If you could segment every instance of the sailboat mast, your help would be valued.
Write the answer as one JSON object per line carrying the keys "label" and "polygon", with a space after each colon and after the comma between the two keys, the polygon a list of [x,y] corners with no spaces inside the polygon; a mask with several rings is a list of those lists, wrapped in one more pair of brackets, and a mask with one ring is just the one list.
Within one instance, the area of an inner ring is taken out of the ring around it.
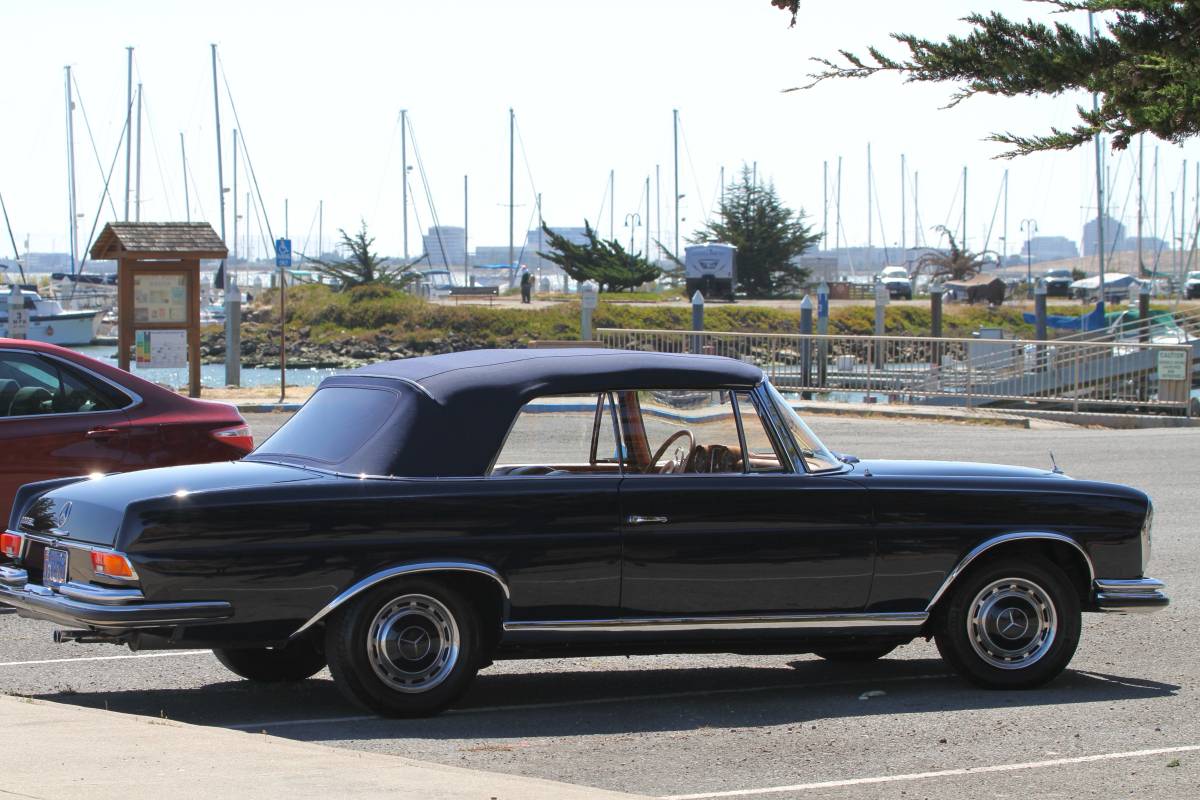
{"label": "sailboat mast", "polygon": [[223,171],[222,148],[220,128],[219,99],[219,92],[217,78],[217,44],[211,44],[211,51],[214,97],[214,110],[217,152],[218,189],[219,196],[220,228],[222,242],[226,240],[225,215],[225,192],[223,184]]}
{"label": "sailboat mast", "polygon": [[132,75],[133,71],[133,46],[127,46],[127,102],[126,106],[127,114],[125,129],[126,133],[126,155],[124,209],[123,221],[129,221],[131,180],[132,137],[133,123],[132,117],[133,101]]}
{"label": "sailboat mast", "polygon": [[1187,232],[1186,216],[1187,198],[1187,160],[1184,158],[1181,175],[1181,188],[1179,210],[1179,252],[1177,278],[1181,293],[1185,292],[1183,288],[1184,255],[1184,248],[1186,244]]}
{"label": "sailboat mast", "polygon": [[1144,179],[1143,171],[1144,153],[1144,134],[1139,134],[1138,170],[1137,181],[1138,186],[1137,203],[1137,221],[1136,230],[1138,277],[1140,278],[1144,267],[1143,262],[1143,227],[1144,205],[1143,199]]}
{"label": "sailboat mast", "polygon": [[679,162],[678,141],[679,113],[678,109],[673,109],[673,145],[674,167],[674,193],[673,197],[674,217],[674,249],[673,253],[676,259],[680,258],[679,245],[680,212],[679,205],[680,196],[679,187]]}
{"label": "sailboat mast", "polygon": [[[1105,306],[1105,240],[1104,234],[1105,196],[1103,178],[1104,173],[1101,135],[1097,133],[1094,138],[1097,202],[1097,227],[1099,262],[1099,307],[1103,310]],[[1095,41],[1094,13],[1088,11],[1089,37],[1091,41]],[[1092,97],[1094,113],[1098,115],[1099,107],[1097,93],[1093,92]]]}
{"label": "sailboat mast", "polygon": [[515,192],[515,115],[511,106],[509,110],[510,122],[510,129],[509,178],[509,230],[508,263],[510,268],[514,268],[514,232]]}
{"label": "sailboat mast", "polygon": [[962,210],[960,246],[964,253],[967,249],[967,198],[968,176],[968,168],[964,165],[963,169],[962,190]]}
{"label": "sailboat mast", "polygon": [[319,200],[318,217],[318,245],[317,249],[319,258],[323,257],[323,200]]}
{"label": "sailboat mast", "polygon": [[190,198],[188,186],[188,174],[185,143],[183,131],[180,132],[181,160],[185,201],[185,220],[190,223]]}
{"label": "sailboat mast", "polygon": [[78,225],[76,191],[76,182],[73,125],[73,110],[74,106],[72,88],[71,68],[68,64],[65,68],[66,98],[67,158],[68,184],[69,195],[68,200],[70,218],[69,223],[70,268],[72,276],[76,273],[78,242]]}
{"label": "sailboat mast", "polygon": [[139,81],[137,89],[137,121],[136,130],[137,134],[136,155],[136,174],[134,207],[135,211],[135,221],[140,221],[141,194],[140,196],[142,167],[142,117],[143,95],[143,84]]}
{"label": "sailboat mast", "polygon": [[[238,164],[238,135],[236,127],[232,132],[232,234],[233,246],[232,261],[236,263],[238,256],[238,221],[237,186]],[[249,219],[246,227],[249,228]]]}
{"label": "sailboat mast", "polygon": [[407,265],[409,258],[408,213],[408,182],[407,177],[408,173],[407,160],[407,109],[401,109],[402,175],[403,251],[404,260]]}

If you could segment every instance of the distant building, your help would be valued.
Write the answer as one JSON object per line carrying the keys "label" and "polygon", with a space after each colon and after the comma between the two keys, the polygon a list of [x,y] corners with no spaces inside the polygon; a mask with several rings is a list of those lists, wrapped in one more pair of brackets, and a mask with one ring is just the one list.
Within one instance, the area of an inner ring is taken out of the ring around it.
{"label": "distant building", "polygon": [[466,233],[464,228],[453,226],[437,226],[428,228],[428,233],[422,236],[424,249],[429,256],[428,261],[431,267],[461,266],[465,263],[466,247]]}
{"label": "distant building", "polygon": [[809,282],[816,284],[822,282],[835,282],[839,279],[838,258],[820,253],[811,253],[801,255],[792,259],[792,263],[802,268],[809,270]]}
{"label": "distant building", "polygon": [[23,260],[26,271],[35,273],[70,272],[71,260],[69,253],[52,253],[28,252],[23,255]]}
{"label": "distant building", "polygon": [[1032,262],[1070,259],[1079,257],[1079,251],[1074,241],[1062,236],[1034,236],[1027,242],[1022,244],[1021,255],[1022,259],[1031,258]]}
{"label": "distant building", "polygon": [[[1105,252],[1112,252],[1117,249],[1115,245],[1122,242],[1125,238],[1125,228],[1120,222],[1106,214],[1103,218]],[[1100,218],[1099,217],[1084,224],[1082,241],[1083,247],[1083,254],[1086,257],[1097,255],[1099,237],[1098,230]]]}

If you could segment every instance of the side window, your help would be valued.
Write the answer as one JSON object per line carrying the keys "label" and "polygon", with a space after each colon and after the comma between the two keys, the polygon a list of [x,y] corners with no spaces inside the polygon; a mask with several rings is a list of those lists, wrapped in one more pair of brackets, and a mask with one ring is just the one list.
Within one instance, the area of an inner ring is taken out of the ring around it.
{"label": "side window", "polygon": [[635,471],[650,474],[686,473],[691,474],[738,473],[743,471],[741,445],[734,408],[729,392],[705,390],[659,390],[622,393],[622,402],[637,402],[640,413],[623,413],[622,419],[641,419],[644,430],[645,445],[644,462]]}
{"label": "side window", "polygon": [[18,351],[0,351],[0,418],[113,410],[128,405],[129,399],[102,382],[89,377],[58,360]]}
{"label": "side window", "polygon": [[610,396],[606,393],[598,394],[547,396],[530,401],[519,412],[497,457],[491,474],[495,476],[516,475],[534,475],[559,476],[577,474],[621,474],[621,461],[618,449]]}
{"label": "side window", "polygon": [[766,425],[753,402],[751,395],[747,392],[735,392],[744,434],[748,458],[746,465],[748,472],[778,472],[784,470],[779,457],[767,431]]}

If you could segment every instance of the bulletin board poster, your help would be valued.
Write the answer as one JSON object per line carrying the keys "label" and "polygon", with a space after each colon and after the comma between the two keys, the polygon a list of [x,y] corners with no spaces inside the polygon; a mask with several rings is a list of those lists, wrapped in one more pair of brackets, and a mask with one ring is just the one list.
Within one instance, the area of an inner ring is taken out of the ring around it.
{"label": "bulletin board poster", "polygon": [[134,323],[185,323],[187,319],[187,295],[186,286],[187,276],[183,274],[135,274],[134,279]]}
{"label": "bulletin board poster", "polygon": [[135,364],[141,368],[165,368],[174,369],[187,367],[187,330],[137,330],[135,338]]}

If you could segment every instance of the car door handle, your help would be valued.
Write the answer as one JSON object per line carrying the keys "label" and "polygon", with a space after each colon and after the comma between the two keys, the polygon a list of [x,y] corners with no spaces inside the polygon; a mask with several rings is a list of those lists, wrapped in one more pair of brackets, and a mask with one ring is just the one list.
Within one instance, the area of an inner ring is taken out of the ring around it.
{"label": "car door handle", "polygon": [[106,439],[115,437],[121,435],[122,430],[114,428],[97,428],[86,431],[86,438],[91,439]]}
{"label": "car door handle", "polygon": [[666,516],[653,516],[631,515],[626,518],[626,523],[632,525],[651,524],[663,524],[669,521]]}

